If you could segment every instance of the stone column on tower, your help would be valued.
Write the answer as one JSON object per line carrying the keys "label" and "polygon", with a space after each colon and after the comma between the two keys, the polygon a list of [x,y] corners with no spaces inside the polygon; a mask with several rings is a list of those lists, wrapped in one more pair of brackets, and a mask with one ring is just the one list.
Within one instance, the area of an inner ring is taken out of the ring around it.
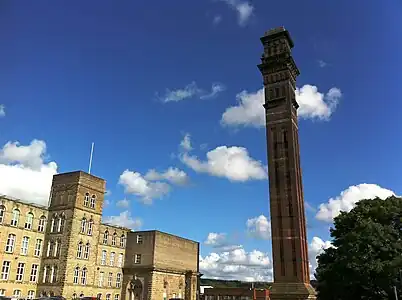
{"label": "stone column on tower", "polygon": [[299,146],[297,110],[299,106],[295,98],[296,81],[299,71],[290,53],[294,45],[288,31],[283,26],[266,32],[261,39],[264,49],[261,59],[261,63],[258,67],[263,77],[265,92],[266,132],[267,141],[270,205],[272,233],[272,242],[274,281],[270,294],[270,299],[315,299],[316,294],[310,283],[306,228]]}

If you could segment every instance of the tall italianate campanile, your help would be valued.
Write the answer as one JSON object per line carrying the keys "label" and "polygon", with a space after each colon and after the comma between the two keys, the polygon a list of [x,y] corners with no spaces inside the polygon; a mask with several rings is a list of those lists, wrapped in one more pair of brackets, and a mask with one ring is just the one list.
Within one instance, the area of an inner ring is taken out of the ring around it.
{"label": "tall italianate campanile", "polygon": [[265,91],[266,131],[267,137],[271,221],[272,231],[272,244],[274,275],[274,282],[271,292],[271,299],[315,299],[315,292],[310,283],[305,216],[298,136],[298,125],[297,114],[298,104],[295,99],[296,78],[300,73],[291,55],[291,50],[294,46],[288,31],[280,27],[268,31],[261,39],[264,49],[259,68],[263,76]]}

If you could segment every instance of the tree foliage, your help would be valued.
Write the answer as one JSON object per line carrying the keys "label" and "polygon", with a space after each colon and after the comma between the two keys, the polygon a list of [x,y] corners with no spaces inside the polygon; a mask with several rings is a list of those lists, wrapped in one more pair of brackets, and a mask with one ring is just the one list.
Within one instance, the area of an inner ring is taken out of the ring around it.
{"label": "tree foliage", "polygon": [[326,249],[318,258],[318,265],[316,272],[318,299],[322,300],[349,299],[395,299],[393,287],[397,287],[399,299],[402,299],[402,198],[391,197],[385,200],[377,199],[360,201],[353,210],[347,213],[343,212],[334,220],[334,227],[330,231],[332,239],[333,248]]}
{"label": "tree foliage", "polygon": [[[201,278],[200,284],[206,286],[211,286],[215,288],[251,288],[251,282],[246,282],[235,280],[212,279],[207,278]],[[267,282],[254,282],[254,287],[258,289],[269,289],[271,285],[271,283]]]}

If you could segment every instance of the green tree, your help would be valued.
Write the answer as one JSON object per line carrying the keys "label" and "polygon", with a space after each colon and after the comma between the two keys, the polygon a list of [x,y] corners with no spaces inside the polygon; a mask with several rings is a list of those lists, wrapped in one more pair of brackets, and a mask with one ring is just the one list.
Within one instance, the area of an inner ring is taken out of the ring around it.
{"label": "green tree", "polygon": [[402,300],[402,285],[400,272],[402,272],[402,198],[392,197],[385,200],[377,198],[372,200],[365,200],[358,202],[355,208],[348,213],[342,212],[334,221],[334,227],[330,231],[333,247],[325,250],[318,258],[318,265],[316,272],[318,300],[351,299],[395,299],[393,287],[397,287],[398,297]]}

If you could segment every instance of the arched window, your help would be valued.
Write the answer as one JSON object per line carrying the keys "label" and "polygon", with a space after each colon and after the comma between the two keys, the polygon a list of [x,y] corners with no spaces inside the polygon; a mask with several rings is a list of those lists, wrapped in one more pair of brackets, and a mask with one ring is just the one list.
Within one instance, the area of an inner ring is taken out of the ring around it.
{"label": "arched window", "polygon": [[64,214],[60,216],[58,220],[58,226],[57,231],[59,232],[63,232],[64,228],[65,220],[65,216]]}
{"label": "arched window", "polygon": [[87,233],[88,235],[92,235],[93,227],[93,220],[91,220],[93,219],[89,220],[88,224]]}
{"label": "arched window", "polygon": [[106,300],[111,300],[111,294],[107,293],[109,294],[106,294]]}
{"label": "arched window", "polygon": [[110,266],[114,266],[115,256],[115,252],[111,252],[110,255],[110,259],[109,264]]}
{"label": "arched window", "polygon": [[83,243],[81,242],[78,243],[77,252],[77,258],[81,258],[82,257],[83,247]]}
{"label": "arched window", "polygon": [[86,229],[87,222],[86,218],[83,218],[81,222],[81,227],[80,231],[81,233],[85,233]]}
{"label": "arched window", "polygon": [[79,280],[79,276],[80,268],[77,266],[74,270],[73,282],[74,284],[78,284]]}
{"label": "arched window", "polygon": [[73,293],[72,298],[74,300],[78,299],[77,298],[77,294],[75,293]]}
{"label": "arched window", "polygon": [[49,294],[50,297],[53,297],[54,296],[54,292],[52,291],[50,291]]}
{"label": "arched window", "polygon": [[109,234],[107,230],[106,230],[103,235],[103,244],[107,244],[108,242],[108,238]]}
{"label": "arched window", "polygon": [[89,242],[87,243],[86,244],[84,248],[84,252],[83,257],[85,259],[89,259],[90,250],[90,246]]}
{"label": "arched window", "polygon": [[84,206],[88,206],[89,202],[89,197],[90,197],[89,193],[86,193],[84,199],[84,203],[83,204]]}
{"label": "arched window", "polygon": [[5,215],[5,206],[1,205],[0,206],[0,224],[3,223]]}
{"label": "arched window", "polygon": [[95,208],[96,196],[94,195],[92,195],[90,203],[90,207],[93,208]]}
{"label": "arched window", "polygon": [[123,233],[120,239],[120,247],[123,247],[124,248],[126,244],[126,238],[124,234]]}
{"label": "arched window", "polygon": [[97,299],[100,300],[101,300],[102,296],[102,293],[98,293],[97,295]]}
{"label": "arched window", "polygon": [[50,232],[56,232],[57,222],[57,214],[54,214],[52,217],[51,221],[51,225]]}
{"label": "arched window", "polygon": [[25,229],[31,230],[32,228],[33,221],[34,217],[33,213],[29,212],[30,213],[27,213],[25,225]]}
{"label": "arched window", "polygon": [[50,240],[49,242],[48,240],[47,251],[47,257],[50,257],[52,254],[53,256],[54,242]]}
{"label": "arched window", "polygon": [[46,222],[46,218],[45,216],[41,216],[39,220],[38,226],[38,230],[39,232],[43,232],[45,228]]}
{"label": "arched window", "polygon": [[18,209],[14,209],[13,211],[11,223],[11,226],[15,226],[14,227],[18,226],[19,219],[20,215],[20,211]]}
{"label": "arched window", "polygon": [[82,270],[81,277],[81,283],[82,285],[86,285],[87,279],[87,269],[85,266]]}
{"label": "arched window", "polygon": [[51,270],[50,266],[46,266],[44,269],[44,281],[45,283],[49,283],[51,278]]}
{"label": "arched window", "polygon": [[116,246],[116,241],[117,235],[115,232],[112,237],[112,246]]}
{"label": "arched window", "polygon": [[57,282],[57,275],[58,269],[57,265],[53,265],[55,266],[52,266],[51,273],[51,283],[53,283]]}
{"label": "arched window", "polygon": [[61,245],[60,240],[56,240],[54,246],[54,257],[58,257],[60,253],[60,251]]}
{"label": "arched window", "polygon": [[84,296],[84,294],[82,292],[80,295],[80,298],[83,298]]}
{"label": "arched window", "polygon": [[106,250],[102,250],[101,263],[101,265],[105,265],[106,263],[107,252]]}

